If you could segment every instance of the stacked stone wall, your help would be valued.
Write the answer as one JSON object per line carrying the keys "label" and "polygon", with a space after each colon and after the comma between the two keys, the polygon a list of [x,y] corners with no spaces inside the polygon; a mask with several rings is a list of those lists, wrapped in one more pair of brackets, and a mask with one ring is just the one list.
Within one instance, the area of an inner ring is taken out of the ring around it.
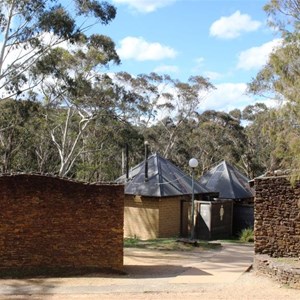
{"label": "stacked stone wall", "polygon": [[65,272],[72,274],[80,272],[110,270],[123,271],[123,225],[124,189],[123,185],[99,184],[86,184],[49,176],[18,174],[20,175],[0,176],[0,273],[22,275],[31,274],[55,274],[59,275]]}
{"label": "stacked stone wall", "polygon": [[255,253],[262,254],[267,254],[273,257],[300,257],[300,184],[298,183],[293,187],[287,177],[267,177],[255,179],[255,193],[256,191],[254,212],[255,216],[254,230],[255,238]]}
{"label": "stacked stone wall", "polygon": [[300,289],[300,267],[298,259],[289,259],[273,258],[267,255],[262,255],[256,254],[254,260],[254,267],[256,271],[271,278],[275,280],[281,284],[287,285],[293,288]]}
{"label": "stacked stone wall", "polygon": [[298,181],[293,187],[287,177],[283,176],[281,177],[268,177],[255,179],[255,193],[254,214],[255,218],[254,227],[255,249],[254,267],[257,272],[264,274],[279,282],[295,288],[300,288],[300,184]]}

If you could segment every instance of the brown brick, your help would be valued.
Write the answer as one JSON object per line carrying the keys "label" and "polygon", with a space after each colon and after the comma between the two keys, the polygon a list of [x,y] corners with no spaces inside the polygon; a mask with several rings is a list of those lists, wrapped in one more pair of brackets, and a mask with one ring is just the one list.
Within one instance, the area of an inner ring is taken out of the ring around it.
{"label": "brown brick", "polygon": [[20,174],[12,176],[0,176],[0,273],[5,274],[12,270],[42,274],[46,272],[58,272],[65,270],[75,273],[79,270],[116,270],[121,271],[123,267],[123,223],[124,201],[124,189],[123,185],[99,184],[86,184],[49,176]]}
{"label": "brown brick", "polygon": [[124,233],[125,237],[135,237],[146,240],[146,239],[150,239],[166,237],[176,237],[180,236],[181,216],[181,205],[182,197],[159,198],[151,197],[138,197],[130,195],[125,195],[124,224]]}

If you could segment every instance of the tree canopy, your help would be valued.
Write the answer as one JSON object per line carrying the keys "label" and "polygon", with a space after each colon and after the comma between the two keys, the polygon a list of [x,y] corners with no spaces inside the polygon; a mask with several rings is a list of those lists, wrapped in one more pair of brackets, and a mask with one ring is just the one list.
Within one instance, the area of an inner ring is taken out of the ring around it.
{"label": "tree canopy", "polygon": [[[83,42],[91,47],[106,49],[109,48],[112,42],[108,37],[104,38],[96,35],[92,36],[87,35],[88,30],[91,25],[90,21],[85,27],[76,23],[76,17],[94,18],[95,22],[106,25],[114,19],[116,15],[116,11],[115,7],[106,2],[100,2],[96,0],[74,0],[69,8],[65,7],[58,0],[37,0],[33,1],[23,0],[5,0],[0,2],[0,31],[1,35],[0,58],[0,82],[1,98],[25,95],[25,91],[31,91],[34,86],[38,84],[36,81],[32,82],[32,78],[28,74],[28,70],[35,65],[37,61],[47,55],[50,50],[64,42],[75,44]],[[52,59],[52,63],[56,62]]]}
{"label": "tree canopy", "polygon": [[[299,93],[300,85],[300,48],[299,44],[300,38],[300,8],[299,1],[295,0],[273,0],[266,4],[264,8],[270,19],[270,25],[280,32],[282,40],[282,44],[275,49],[271,54],[267,63],[252,81],[249,85],[249,92],[261,96],[272,97],[281,101],[283,104],[282,108],[277,110],[274,114],[272,120],[272,124],[269,128],[269,133],[276,142],[274,157],[279,163],[281,167],[294,169],[293,176],[299,179],[300,157],[299,155],[300,143],[299,137],[300,133],[300,114],[300,97]],[[271,123],[266,120],[265,124]]]}
{"label": "tree canopy", "polygon": [[120,176],[124,165],[122,149],[126,143],[130,150],[130,167],[143,160],[144,140],[148,141],[151,152],[158,152],[188,172],[188,160],[193,156],[199,159],[198,176],[214,164],[225,159],[239,167],[251,178],[270,170],[300,167],[300,142],[299,53],[299,1],[289,1],[271,0],[264,9],[271,18],[270,24],[281,33],[282,43],[274,50],[266,64],[248,86],[249,93],[278,99],[286,104],[279,109],[269,108],[261,103],[252,104],[241,110],[237,109],[227,112],[210,110],[201,112],[201,104],[206,95],[215,88],[208,78],[199,75],[190,77],[186,82],[156,73],[133,75],[123,72],[108,74],[105,68],[120,62],[114,43],[110,38],[99,33],[90,34],[89,28],[95,24],[107,25],[116,17],[116,8],[108,3],[95,0],[74,0],[67,8],[58,0],[17,1],[5,0],[0,3],[0,30],[2,41],[0,48],[0,172],[31,171],[56,174],[89,181],[111,181]]}

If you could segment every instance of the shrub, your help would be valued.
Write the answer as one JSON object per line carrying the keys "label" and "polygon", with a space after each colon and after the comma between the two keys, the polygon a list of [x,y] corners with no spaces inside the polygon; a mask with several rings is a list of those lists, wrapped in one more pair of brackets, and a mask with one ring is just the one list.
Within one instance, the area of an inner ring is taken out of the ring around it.
{"label": "shrub", "polygon": [[252,228],[247,228],[243,230],[242,230],[239,236],[239,240],[242,242],[254,242],[254,233]]}

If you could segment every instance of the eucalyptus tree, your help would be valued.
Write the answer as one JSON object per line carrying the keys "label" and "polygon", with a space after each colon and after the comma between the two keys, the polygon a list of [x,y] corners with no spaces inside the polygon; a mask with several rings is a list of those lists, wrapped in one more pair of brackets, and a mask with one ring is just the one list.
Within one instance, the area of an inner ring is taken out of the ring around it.
{"label": "eucalyptus tree", "polygon": [[8,99],[5,101],[0,102],[0,124],[1,128],[0,133],[0,155],[1,159],[0,162],[1,172],[5,173],[10,172],[13,168],[13,159],[15,154],[21,147],[24,141],[21,131],[22,131],[22,126],[25,122],[23,114],[25,110],[20,107],[20,103],[16,103],[14,100]]}
{"label": "eucalyptus tree", "polygon": [[[89,20],[93,19],[94,23],[107,24],[115,18],[116,12],[115,7],[106,2],[100,2],[96,0],[75,0],[68,3],[68,6],[63,6],[66,2],[54,0],[37,0],[33,1],[25,0],[4,0],[0,2],[0,34],[1,38],[0,49],[0,82],[1,98],[11,97],[24,95],[26,91],[31,91],[33,87],[38,82],[32,82],[30,77],[27,72],[35,63],[52,49],[63,42],[68,42],[74,44],[84,39],[88,38],[87,31],[93,23]],[[75,21],[77,16],[81,23]],[[82,18],[86,18],[85,22]]]}
{"label": "eucalyptus tree", "polygon": [[274,135],[272,132],[276,132],[278,129],[275,124],[276,120],[276,110],[269,108],[263,103],[257,103],[255,104],[246,106],[242,112],[242,118],[245,123],[246,121],[245,130],[247,141],[247,146],[244,155],[241,157],[244,168],[247,172],[249,177],[253,178],[262,174],[269,170],[278,168],[278,162],[273,153],[275,146]]}
{"label": "eucalyptus tree", "polygon": [[[241,124],[241,119],[224,112],[219,111],[209,110],[182,120],[178,128],[170,117],[165,117],[164,119],[150,127],[147,131],[147,137],[151,143],[151,148],[158,150],[168,144],[168,136],[165,135],[165,128],[176,130],[176,139],[169,157],[174,163],[187,172],[190,172],[187,162],[193,155],[199,159],[198,176],[202,175],[203,171],[207,170],[214,164],[225,159],[235,164],[243,166],[241,157],[246,154],[247,146],[247,139],[245,129]],[[236,110],[235,115],[238,115]]]}
{"label": "eucalyptus tree", "polygon": [[197,146],[197,155],[200,159],[200,167],[202,171],[209,169],[212,165],[224,159],[234,164],[241,165],[241,158],[244,154],[247,146],[244,128],[241,124],[241,120],[227,113],[221,111],[207,110],[198,116],[197,126],[194,131],[194,142]]}
{"label": "eucalyptus tree", "polygon": [[168,75],[159,75],[155,73],[147,74],[142,74],[135,77],[123,72],[117,77],[118,83],[123,83],[127,90],[131,92],[134,98],[138,100],[139,115],[133,120],[134,124],[139,125],[145,138],[150,141],[151,147],[153,151],[160,151],[163,156],[170,159],[175,159],[176,149],[180,140],[181,130],[188,121],[196,116],[198,110],[203,99],[214,87],[207,78],[200,76],[191,76],[186,83],[172,78]]}
{"label": "eucalyptus tree", "polygon": [[88,40],[84,39],[74,48],[70,48],[69,50],[57,47],[53,49],[41,59],[37,61],[34,67],[30,69],[31,77],[40,82],[37,91],[37,95],[42,95],[44,104],[48,109],[47,119],[51,138],[57,149],[60,159],[60,167],[58,173],[61,176],[66,176],[70,171],[76,160],[83,150],[84,146],[83,139],[83,133],[95,118],[102,114],[113,115],[116,104],[115,98],[115,93],[116,87],[110,78],[105,74],[100,73],[102,67],[112,62],[119,63],[119,58],[114,48],[114,44],[109,38],[102,36],[92,35]]}
{"label": "eucalyptus tree", "polygon": [[0,166],[1,172],[31,171],[42,172],[50,172],[55,170],[59,161],[54,148],[53,147],[50,142],[50,138],[45,130],[44,109],[40,103],[27,100],[19,101],[11,99],[0,101]]}
{"label": "eucalyptus tree", "polygon": [[[193,76],[188,79],[187,83],[176,80],[172,81],[173,85],[173,89],[171,102],[168,108],[167,106],[167,111],[172,117],[173,122],[175,126],[164,126],[164,131],[165,129],[167,143],[164,149],[163,153],[165,157],[169,157],[177,143],[178,132],[181,128],[188,120],[197,116],[197,112],[200,108],[202,102],[209,92],[215,88],[209,81],[208,79],[201,76]],[[173,113],[175,110],[175,114]]]}
{"label": "eucalyptus tree", "polygon": [[[248,86],[249,93],[274,98],[288,104],[278,111],[278,114],[275,119],[277,121],[272,128],[277,128],[277,157],[280,162],[278,164],[286,168],[291,168],[300,169],[300,159],[299,152],[300,144],[299,140],[300,132],[299,128],[300,120],[300,98],[299,94],[300,84],[300,48],[299,44],[300,38],[300,29],[299,25],[300,17],[300,8],[299,1],[295,0],[272,0],[266,4],[265,9],[271,20],[270,25],[281,33],[282,40],[282,44],[276,49],[271,54],[267,63],[260,71]],[[299,173],[297,170],[294,175],[299,178]],[[281,124],[285,124],[284,128]]]}
{"label": "eucalyptus tree", "polygon": [[84,147],[84,149],[75,164],[73,169],[76,173],[76,178],[87,181],[113,181],[117,178],[125,173],[125,165],[122,164],[125,162],[124,151],[125,144],[127,144],[129,153],[128,162],[129,167],[135,166],[138,163],[143,159],[143,155],[144,145],[143,147],[144,138],[136,127],[132,126],[130,123],[124,122],[116,118],[112,118],[108,116],[102,116],[104,117],[93,120],[93,124],[87,128],[87,130],[84,134],[86,137]]}
{"label": "eucalyptus tree", "polygon": [[[111,60],[120,62],[114,49],[114,45],[110,38],[99,34],[89,34],[89,29],[97,24],[108,25],[116,16],[116,8],[107,2],[95,0],[76,0],[68,2],[53,0],[37,0],[33,1],[23,0],[3,0],[0,4],[0,33],[1,37],[0,50],[0,96],[2,100],[10,97],[15,98],[36,99],[41,100],[41,95],[47,94],[45,101],[48,109],[43,122],[44,130],[53,122],[55,113],[59,122],[66,111],[64,138],[68,131],[69,121],[75,116],[74,105],[66,110],[66,100],[62,97],[66,90],[69,94],[82,93],[82,89],[88,90],[87,78],[80,78],[81,72],[75,81],[71,76],[66,77],[67,66],[79,62],[81,53],[79,49],[73,59],[63,50],[69,47],[76,49],[88,48],[88,54],[95,60],[95,56],[99,55],[98,64],[106,64]],[[75,147],[66,149],[66,144],[63,140],[59,141],[53,126],[51,130],[42,135],[45,139],[51,137],[59,152],[61,163],[59,174],[65,174],[75,154]],[[35,153],[39,163],[39,169],[44,170],[47,159],[49,139],[39,144],[39,149],[36,148]],[[86,127],[91,114],[90,111],[88,119],[81,111],[79,115],[78,141],[80,138],[81,130]],[[59,85],[55,92],[50,89],[55,86],[49,82],[51,76],[53,83],[64,78],[66,86]],[[8,133],[7,127],[1,127],[0,131]],[[63,66],[62,59],[67,58],[67,63]],[[60,102],[60,111],[53,109],[58,107]],[[61,123],[57,123],[56,128],[61,127]],[[18,150],[10,148],[11,152]],[[86,64],[89,58],[85,58]],[[63,45],[64,49],[58,47]],[[70,151],[72,154],[69,158]],[[78,83],[79,87],[75,87]]]}

